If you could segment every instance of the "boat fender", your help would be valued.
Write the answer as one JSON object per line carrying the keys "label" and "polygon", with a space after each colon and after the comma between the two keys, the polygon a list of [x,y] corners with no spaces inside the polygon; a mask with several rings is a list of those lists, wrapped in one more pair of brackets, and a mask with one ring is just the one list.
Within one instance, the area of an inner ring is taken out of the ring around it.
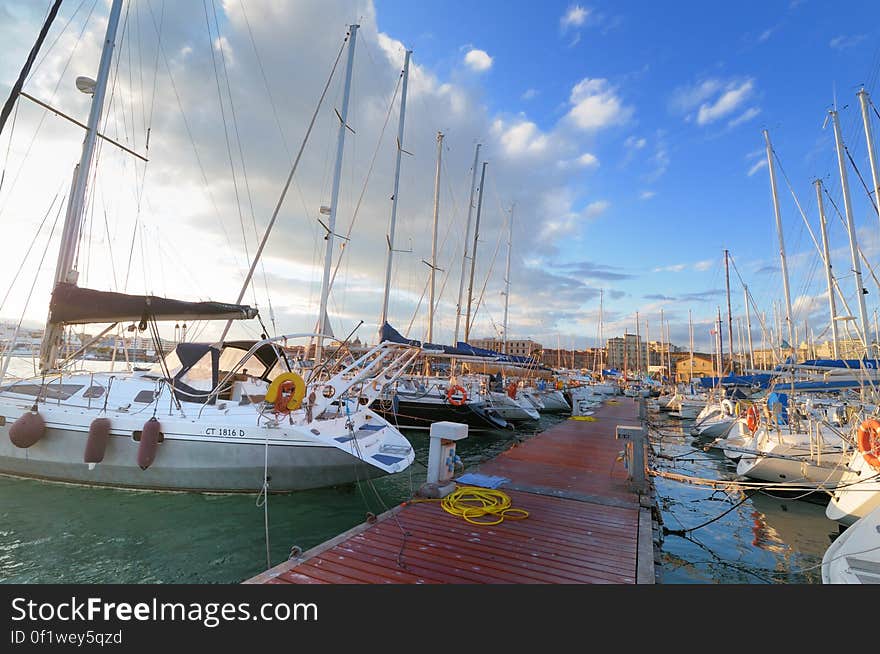
{"label": "boat fender", "polygon": [[726,415],[730,416],[734,414],[734,406],[732,402],[728,399],[721,400],[721,405]]}
{"label": "boat fender", "polygon": [[107,418],[96,418],[91,422],[83,457],[83,461],[89,465],[89,470],[94,469],[95,465],[103,461],[110,435],[110,420]]}
{"label": "boat fender", "polygon": [[508,396],[512,399],[516,399],[517,390],[518,386],[516,382],[511,382],[507,387],[507,392]]}
{"label": "boat fender", "polygon": [[142,429],[140,443],[137,455],[137,461],[138,465],[142,470],[146,470],[154,462],[158,447],[161,430],[161,425],[157,419],[153,417],[145,423]]}
{"label": "boat fender", "polygon": [[28,448],[35,444],[45,435],[46,429],[45,422],[41,415],[36,411],[36,406],[32,410],[24,414],[15,421],[11,426],[9,430],[9,437],[12,444],[19,448]]}

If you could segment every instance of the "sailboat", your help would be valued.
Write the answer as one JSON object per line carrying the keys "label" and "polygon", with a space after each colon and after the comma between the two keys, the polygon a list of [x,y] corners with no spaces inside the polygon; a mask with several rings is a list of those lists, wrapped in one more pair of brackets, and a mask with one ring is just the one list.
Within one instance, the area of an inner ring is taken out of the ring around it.
{"label": "sailboat", "polygon": [[[282,492],[341,484],[404,470],[415,460],[412,446],[395,427],[369,408],[386,386],[390,384],[413,362],[419,350],[405,344],[382,342],[345,366],[317,356],[321,365],[307,370],[290,361],[284,346],[295,339],[317,339],[318,351],[327,334],[290,334],[253,341],[225,341],[231,320],[252,320],[258,315],[255,309],[240,303],[188,302],[147,295],[129,295],[78,287],[73,258],[84,216],[84,200],[123,0],[113,0],[79,165],[75,169],[41,355],[41,375],[0,386],[0,474],[99,486],[180,491],[243,492]],[[112,323],[101,335],[130,320],[143,331],[149,328],[159,351],[158,321],[225,320],[224,336],[217,343],[181,343],[152,370],[123,373],[67,372],[58,358],[61,336],[68,325]],[[351,25],[347,36],[348,58],[330,216],[335,217],[353,58],[358,26]],[[327,274],[318,325],[326,325]],[[251,275],[281,204],[280,200],[251,268]]]}

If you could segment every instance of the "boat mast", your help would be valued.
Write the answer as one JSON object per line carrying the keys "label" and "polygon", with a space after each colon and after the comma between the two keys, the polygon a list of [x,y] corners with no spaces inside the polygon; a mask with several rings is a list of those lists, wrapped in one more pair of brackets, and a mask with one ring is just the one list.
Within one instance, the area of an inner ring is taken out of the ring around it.
{"label": "boat mast", "polygon": [[439,202],[442,156],[442,146],[444,137],[443,133],[438,131],[437,136],[437,161],[435,179],[433,217],[433,226],[430,280],[429,311],[428,321],[427,340],[429,343],[433,342],[433,330],[435,303],[435,281],[437,266],[437,242],[439,210]]}
{"label": "boat mast", "polygon": [[790,292],[788,271],[786,258],[781,215],[779,204],[772,145],[770,141],[769,132],[765,129],[763,133],[765,140],[773,203],[780,250],[780,256],[783,280],[783,287],[786,304],[786,318],[789,343],[792,348],[794,340],[792,318],[792,308]]}
{"label": "boat mast", "polygon": [[[98,131],[98,125],[102,115],[105,96],[122,4],[122,0],[113,0],[110,10],[107,27],[92,98],[80,160],[74,171],[70,196],[67,208],[55,274],[53,288],[61,284],[77,284],[78,272],[75,268],[75,258],[85,212],[85,201],[89,172],[93,158]],[[46,371],[54,367],[63,334],[63,324],[54,322],[50,312],[40,350],[40,370]]]}
{"label": "boat mast", "polygon": [[636,348],[637,370],[637,381],[641,381],[642,369],[642,355],[641,351],[640,328],[640,324],[639,312],[637,311],[635,315],[636,331]]}
{"label": "boat mast", "polygon": [[694,356],[694,334],[692,316],[692,311],[693,310],[689,309],[689,352],[690,357],[689,383],[692,383],[693,378]]}
{"label": "boat mast", "polygon": [[732,318],[730,292],[729,263],[729,250],[725,249],[724,252],[725,274],[726,288],[727,310],[728,341],[730,353],[731,373],[733,373],[733,358],[734,348],[732,322]]}
{"label": "boat mast", "polygon": [[475,150],[474,160],[472,168],[472,175],[465,234],[463,238],[464,242],[464,251],[463,255],[456,311],[456,318],[454,336],[454,344],[457,344],[459,336],[462,302],[462,298],[464,290],[464,282],[466,270],[466,264],[468,257],[468,242],[474,205],[474,196],[476,185],[477,166],[481,144],[477,143]]}
{"label": "boat mast", "polygon": [[816,191],[824,260],[830,316],[830,325],[832,337],[832,350],[833,358],[839,358],[839,341],[836,310],[836,303],[834,293],[834,284],[830,254],[829,240],[827,230],[827,222],[824,207],[822,191],[822,181],[818,178],[814,183]]}
{"label": "boat mast", "polygon": [[327,306],[329,293],[331,266],[333,256],[334,236],[346,130],[348,129],[347,118],[357,32],[359,25],[353,23],[350,27],[350,34],[342,103],[338,116],[339,120],[336,159],[332,184],[326,240],[325,257],[317,330],[318,335],[316,343],[315,356],[315,365],[319,365],[322,359],[323,337],[327,320]]}
{"label": "boat mast", "polygon": [[752,336],[750,313],[750,302],[748,286],[744,284],[744,298],[746,314],[746,326],[749,354],[749,363],[750,371],[753,370],[755,365],[754,360],[754,354]]}
{"label": "boat mast", "polygon": [[505,290],[504,294],[505,298],[504,310],[503,327],[504,340],[503,343],[503,353],[508,355],[508,315],[509,301],[510,279],[511,256],[512,246],[513,221],[515,205],[512,205],[510,212],[508,236],[508,246],[505,277]]}
{"label": "boat mast", "polygon": [[473,244],[471,259],[470,279],[468,289],[467,308],[464,339],[466,343],[469,340],[471,327],[471,310],[473,295],[473,286],[475,270],[476,252],[479,235],[479,229],[483,196],[484,185],[487,162],[483,162],[482,167],[474,231]]}
{"label": "boat mast", "polygon": [[860,103],[866,138],[869,161],[871,169],[873,185],[873,198],[875,208],[880,219],[880,195],[877,194],[880,189],[880,175],[874,149],[872,132],[868,110],[868,104],[870,101],[868,92],[863,88],[857,93]]}
{"label": "boat mast", "polygon": [[862,333],[862,340],[866,355],[867,353],[869,332],[869,326],[864,296],[866,291],[863,286],[858,244],[854,222],[852,205],[849,191],[843,147],[843,143],[837,111],[830,110],[835,137],[841,182],[841,188],[850,242],[851,256],[856,285],[856,289]]}
{"label": "boat mast", "polygon": [[604,364],[604,358],[603,354],[605,346],[603,330],[603,303],[604,289],[600,289],[599,325],[599,338],[600,360],[600,364],[599,371],[601,376],[602,367]]}
{"label": "boat mast", "polygon": [[410,58],[413,51],[407,50],[405,54],[404,65],[402,73],[402,84],[396,155],[395,172],[393,187],[391,215],[389,230],[387,237],[388,252],[387,257],[382,312],[380,320],[380,326],[387,323],[390,288],[393,263],[394,245],[398,200],[399,183],[402,153],[404,152],[403,143]]}

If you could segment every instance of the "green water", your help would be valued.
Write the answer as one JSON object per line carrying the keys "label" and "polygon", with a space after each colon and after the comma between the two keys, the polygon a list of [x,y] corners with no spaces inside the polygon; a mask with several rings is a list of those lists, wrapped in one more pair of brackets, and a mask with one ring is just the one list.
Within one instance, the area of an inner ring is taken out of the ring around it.
{"label": "green water", "polygon": [[[0,477],[0,583],[238,583],[267,569],[263,508],[256,506],[256,495],[217,495],[113,490]],[[416,450],[416,462],[406,471],[363,484],[269,496],[269,539],[273,566],[287,559],[292,546],[308,549],[364,521],[369,512],[377,514],[411,497],[425,479],[428,448],[428,433],[408,431],[407,435]],[[507,448],[518,439],[529,438],[530,433],[473,434],[456,447],[467,469]],[[540,427],[545,429],[559,419],[543,418]]]}

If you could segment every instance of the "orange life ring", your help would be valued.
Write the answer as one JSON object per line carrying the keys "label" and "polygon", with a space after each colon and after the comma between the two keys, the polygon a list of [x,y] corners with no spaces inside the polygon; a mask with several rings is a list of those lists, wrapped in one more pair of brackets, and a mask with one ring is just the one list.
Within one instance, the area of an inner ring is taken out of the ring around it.
{"label": "orange life ring", "polygon": [[460,406],[465,404],[467,400],[467,393],[465,388],[459,385],[454,385],[449,387],[446,393],[446,398],[449,403],[454,406]]}
{"label": "orange life ring", "polygon": [[761,418],[760,413],[757,406],[753,405],[748,408],[746,413],[747,425],[750,431],[754,434],[757,430],[760,423]]}
{"label": "orange life ring", "polygon": [[507,387],[507,393],[510,398],[515,400],[517,394],[518,384],[515,382],[511,382]]}
{"label": "orange life ring", "polygon": [[858,448],[868,465],[877,470],[880,470],[880,422],[874,419],[869,419],[861,423],[857,432],[857,442]]}

